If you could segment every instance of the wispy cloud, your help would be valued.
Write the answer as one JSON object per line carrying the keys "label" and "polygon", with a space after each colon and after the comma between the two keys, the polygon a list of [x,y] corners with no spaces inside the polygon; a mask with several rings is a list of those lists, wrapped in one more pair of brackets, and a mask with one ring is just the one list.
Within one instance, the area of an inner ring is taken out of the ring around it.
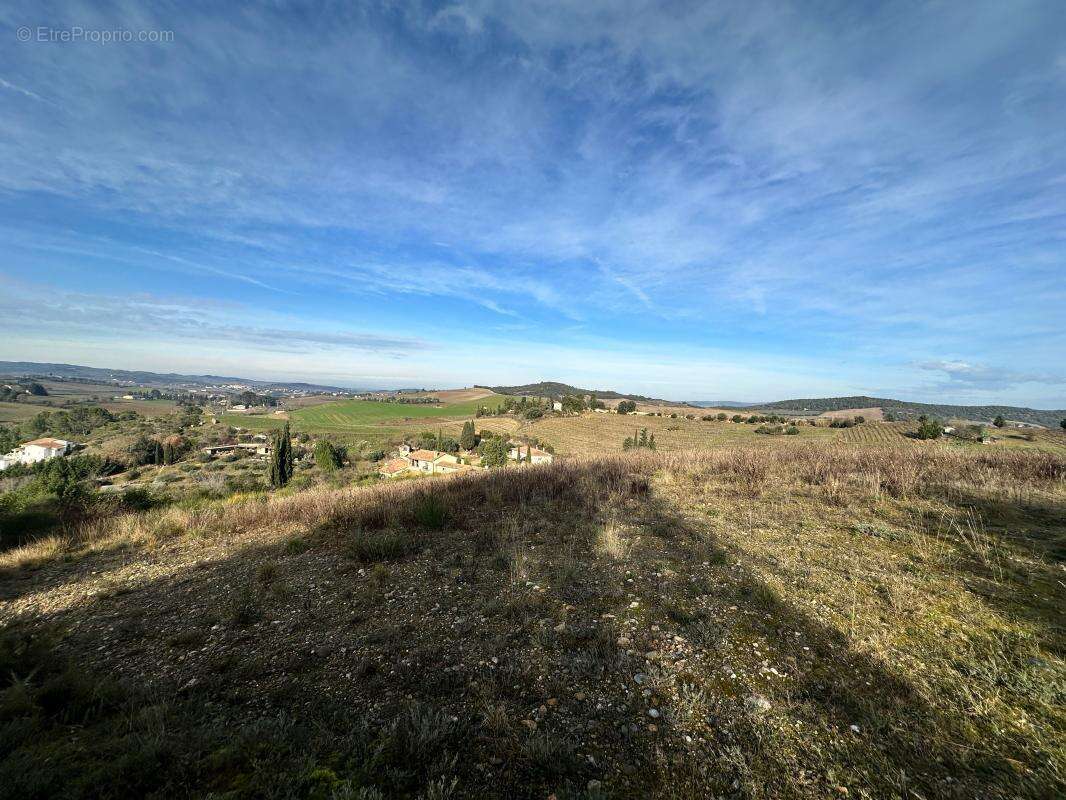
{"label": "wispy cloud", "polygon": [[51,105],[55,105],[54,103],[36,93],[25,88],[14,84],[0,77],[0,88],[15,92],[29,98],[39,102]]}
{"label": "wispy cloud", "polygon": [[1011,388],[1024,383],[1046,384],[1066,388],[1066,373],[1055,374],[1050,372],[1027,372],[1001,367],[958,361],[940,361],[922,362],[915,365],[920,369],[940,374],[945,378],[948,387],[959,386],[984,390],[997,391]]}
{"label": "wispy cloud", "polygon": [[[326,349],[342,355],[345,351],[370,352],[396,358],[433,349],[433,345],[415,337],[391,337],[349,330],[319,330],[282,326],[283,316],[242,304],[218,304],[207,306],[189,297],[162,297],[144,294],[118,296],[96,293],[75,293],[4,281],[4,297],[0,301],[0,329],[10,334],[45,332],[53,336],[77,336],[104,343],[136,337],[143,340],[184,342],[193,341],[215,342],[227,347],[251,347],[272,352],[311,352]],[[39,309],[42,313],[27,314],[26,309]]]}
{"label": "wispy cloud", "polygon": [[[5,272],[53,280],[72,289],[182,290],[204,298],[240,296],[309,330],[355,319],[386,340],[418,319],[419,335],[454,345],[491,325],[514,340],[564,341],[583,353],[572,324],[625,346],[725,348],[739,361],[758,353],[786,363],[800,349],[810,357],[870,364],[867,383],[920,380],[943,352],[1036,375],[1063,351],[1061,254],[1066,243],[1066,82],[1062,65],[1063,16],[1045,2],[929,4],[906,8],[814,9],[803,3],[718,4],[469,2],[296,14],[283,4],[245,8],[89,3],[18,3],[0,8],[0,26],[36,24],[173,29],[169,44],[16,46],[0,49],[0,206],[4,212]],[[977,386],[953,379],[926,387],[929,394]],[[771,373],[760,396],[777,394]]]}

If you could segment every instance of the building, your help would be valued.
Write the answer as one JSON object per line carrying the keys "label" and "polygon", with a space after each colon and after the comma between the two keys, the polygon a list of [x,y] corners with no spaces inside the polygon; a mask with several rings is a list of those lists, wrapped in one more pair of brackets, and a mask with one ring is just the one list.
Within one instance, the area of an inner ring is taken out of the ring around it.
{"label": "building", "polygon": [[552,463],[554,456],[546,451],[530,445],[515,444],[508,450],[508,458],[513,461],[520,462],[528,462],[533,464]]}
{"label": "building", "polygon": [[411,469],[429,474],[433,474],[433,469],[434,461],[442,454],[437,451],[433,451],[421,449],[411,451],[408,455]]}
{"label": "building", "polygon": [[212,457],[227,453],[241,451],[250,451],[257,455],[269,455],[272,451],[272,445],[265,442],[253,442],[249,443],[228,444],[203,447],[201,451]]}
{"label": "building", "polygon": [[379,475],[386,478],[393,478],[402,476],[409,473],[411,469],[411,464],[409,460],[405,458],[399,457],[384,461],[379,468]]}
{"label": "building", "polygon": [[458,456],[452,454],[431,450],[418,449],[410,452],[406,455],[392,461],[407,460],[411,471],[426,474],[451,474],[457,472],[462,472],[479,468],[470,464],[462,462]]}
{"label": "building", "polygon": [[0,458],[0,470],[16,464],[22,464],[29,465],[69,454],[77,446],[72,442],[48,437],[34,440],[23,444],[10,453]]}

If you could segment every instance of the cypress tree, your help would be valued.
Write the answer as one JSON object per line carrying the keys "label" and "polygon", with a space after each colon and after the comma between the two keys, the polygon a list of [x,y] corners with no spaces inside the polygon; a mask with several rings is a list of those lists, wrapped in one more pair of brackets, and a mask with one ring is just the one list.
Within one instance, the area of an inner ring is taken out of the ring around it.
{"label": "cypress tree", "polygon": [[286,422],[283,430],[275,435],[273,451],[269,476],[271,485],[275,488],[280,488],[286,485],[292,477],[293,469],[293,455],[291,445],[290,423]]}
{"label": "cypress tree", "polygon": [[460,439],[460,445],[465,450],[472,450],[476,444],[476,436],[473,421],[468,420],[464,424]]}

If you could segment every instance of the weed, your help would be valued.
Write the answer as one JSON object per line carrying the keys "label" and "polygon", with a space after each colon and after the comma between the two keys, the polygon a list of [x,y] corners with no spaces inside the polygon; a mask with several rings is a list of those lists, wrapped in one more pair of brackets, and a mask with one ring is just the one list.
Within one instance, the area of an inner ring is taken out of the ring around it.
{"label": "weed", "polygon": [[413,511],[413,517],[416,523],[421,527],[433,530],[443,529],[449,518],[449,509],[443,500],[435,494],[426,493],[416,499]]}
{"label": "weed", "polygon": [[260,592],[254,584],[248,583],[240,587],[232,596],[229,612],[229,617],[233,624],[240,627],[245,627],[261,619],[263,614],[262,597]]}
{"label": "weed", "polygon": [[417,551],[421,542],[411,531],[392,529],[370,531],[360,531],[353,534],[346,548],[347,554],[355,560],[366,563],[395,560]]}

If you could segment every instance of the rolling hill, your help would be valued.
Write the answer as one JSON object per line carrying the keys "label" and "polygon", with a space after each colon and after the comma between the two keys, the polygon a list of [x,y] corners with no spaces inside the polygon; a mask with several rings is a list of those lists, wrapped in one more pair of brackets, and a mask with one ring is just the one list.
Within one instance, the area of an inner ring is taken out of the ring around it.
{"label": "rolling hill", "polygon": [[557,398],[566,395],[586,395],[595,394],[599,399],[606,400],[630,399],[642,402],[662,405],[681,406],[686,403],[653,398],[637,394],[627,394],[609,390],[579,388],[568,384],[552,381],[541,382],[515,386],[501,386],[491,387],[478,385],[478,388],[487,388],[499,394],[522,396],[532,396]]}
{"label": "rolling hill", "polygon": [[802,414],[820,414],[826,412],[857,408],[870,408],[877,407],[900,418],[915,418],[923,414],[946,419],[959,418],[990,423],[997,415],[1001,415],[1008,420],[1055,427],[1066,417],[1066,410],[1043,410],[1021,407],[994,405],[974,406],[921,403],[865,396],[794,399],[761,404],[750,408],[761,410]]}
{"label": "rolling hill", "polygon": [[349,388],[300,382],[268,381],[230,376],[185,374],[102,368],[61,363],[0,361],[0,375],[15,377],[50,377],[71,380],[85,380],[104,383],[119,382],[131,382],[144,386],[200,385],[205,386],[224,384],[243,384],[265,389],[273,388],[314,392],[353,391],[357,392],[362,390]]}

